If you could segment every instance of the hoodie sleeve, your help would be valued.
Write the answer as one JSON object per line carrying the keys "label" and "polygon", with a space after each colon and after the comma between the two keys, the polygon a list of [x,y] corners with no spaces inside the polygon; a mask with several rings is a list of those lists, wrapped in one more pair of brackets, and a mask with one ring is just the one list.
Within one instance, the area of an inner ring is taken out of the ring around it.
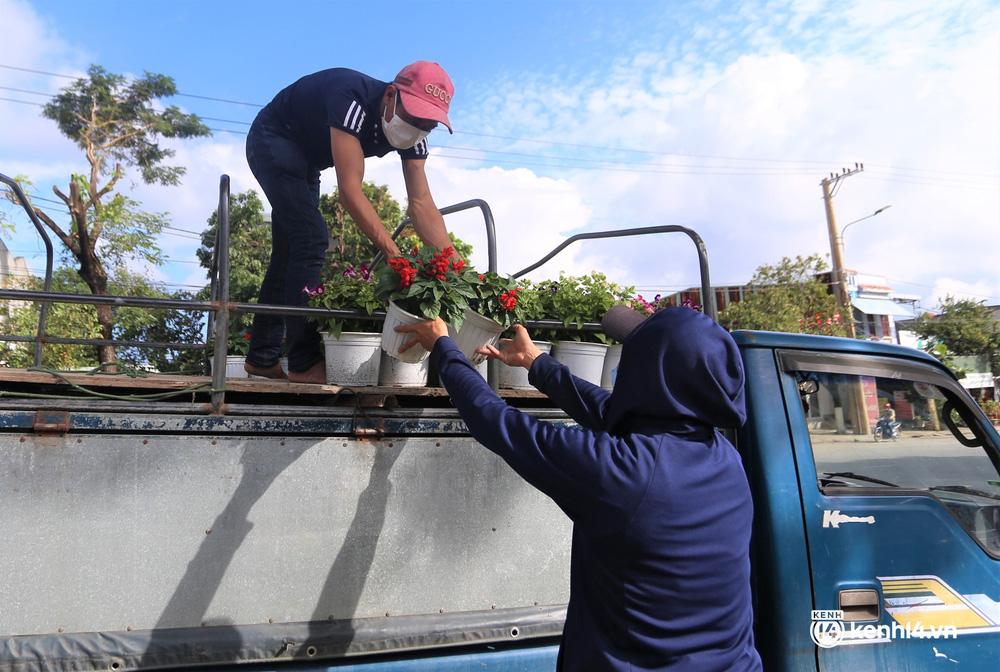
{"label": "hoodie sleeve", "polygon": [[572,375],[567,367],[547,354],[542,354],[536,358],[529,371],[529,382],[545,394],[575,421],[583,427],[597,431],[607,431],[606,406],[610,396],[610,392],[585,380]]}
{"label": "hoodie sleeve", "polygon": [[432,354],[442,381],[474,438],[500,457],[526,481],[553,499],[574,522],[584,520],[593,533],[602,534],[620,531],[638,507],[653,471],[656,451],[639,449],[624,439],[617,439],[605,433],[556,426],[536,419],[509,406],[493,392],[483,378],[448,337],[441,337],[435,345]]}

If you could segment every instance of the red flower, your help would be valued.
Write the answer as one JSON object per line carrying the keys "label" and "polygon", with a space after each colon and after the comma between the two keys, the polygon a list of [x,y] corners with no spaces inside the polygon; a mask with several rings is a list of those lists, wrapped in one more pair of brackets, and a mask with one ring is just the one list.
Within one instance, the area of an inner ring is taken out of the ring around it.
{"label": "red flower", "polygon": [[445,257],[443,253],[435,253],[432,259],[427,265],[425,270],[428,277],[436,278],[439,280],[445,280],[448,269],[450,264],[448,258]]}
{"label": "red flower", "polygon": [[512,311],[517,303],[516,290],[509,292],[502,292],[498,297],[501,307],[508,311]]}
{"label": "red flower", "polygon": [[460,260],[453,263],[453,267],[456,273],[460,272],[465,266],[466,264],[465,260]]}
{"label": "red flower", "polygon": [[398,286],[398,289],[403,289],[410,286],[414,277],[416,276],[417,272],[406,259],[400,257],[388,261],[388,263],[400,278]]}

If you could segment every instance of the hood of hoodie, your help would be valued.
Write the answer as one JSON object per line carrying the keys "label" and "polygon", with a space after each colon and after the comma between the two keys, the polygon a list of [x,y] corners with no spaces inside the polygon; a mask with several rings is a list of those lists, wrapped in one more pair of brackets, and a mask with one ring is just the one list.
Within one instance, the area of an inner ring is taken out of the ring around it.
{"label": "hood of hoodie", "polygon": [[744,391],[744,371],[738,348],[728,332],[703,313],[686,307],[673,307],[656,312],[634,329],[624,342],[613,390],[605,408],[608,428],[612,434],[621,434],[647,429],[662,429],[668,431],[698,430],[706,427],[733,428],[741,426],[746,418]]}

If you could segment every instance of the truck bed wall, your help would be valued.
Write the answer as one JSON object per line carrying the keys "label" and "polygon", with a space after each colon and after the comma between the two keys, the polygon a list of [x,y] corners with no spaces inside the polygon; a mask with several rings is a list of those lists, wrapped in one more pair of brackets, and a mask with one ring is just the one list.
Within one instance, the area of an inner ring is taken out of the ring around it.
{"label": "truck bed wall", "polygon": [[18,430],[10,420],[0,438],[0,581],[3,587],[0,634],[8,635],[7,663],[35,637],[88,639],[83,633],[134,633],[154,643],[155,633],[178,628],[196,638],[198,629],[255,628],[273,638],[281,624],[307,623],[350,624],[346,646],[364,629],[391,631],[393,619],[407,628],[448,630],[464,618],[477,628],[501,626],[506,612],[527,634],[532,612],[553,626],[545,632],[558,634],[561,606],[567,601],[570,523],[558,508],[470,437],[454,434],[457,418],[421,419],[419,434],[379,440],[311,434],[306,419],[226,418],[209,431],[187,433],[162,429],[200,425],[204,420],[160,416],[147,422],[109,413],[99,417],[100,432],[71,431],[53,436]]}

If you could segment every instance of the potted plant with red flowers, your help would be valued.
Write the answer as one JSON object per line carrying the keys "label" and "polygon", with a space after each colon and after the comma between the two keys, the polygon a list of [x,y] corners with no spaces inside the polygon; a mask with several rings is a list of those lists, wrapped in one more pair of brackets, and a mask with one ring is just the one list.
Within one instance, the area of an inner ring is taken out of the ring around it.
{"label": "potted plant with red flowers", "polygon": [[[543,304],[540,287],[548,283],[534,283],[525,279],[520,279],[518,286],[516,296],[517,301],[516,306],[518,313],[515,321],[523,323],[534,320],[551,320],[555,318],[548,312]],[[507,389],[526,390],[536,389],[528,382],[528,371],[520,367],[501,366],[499,370],[499,387]],[[552,348],[552,344],[548,339],[549,330],[534,328],[529,330],[535,346],[544,353],[549,354]]]}
{"label": "potted plant with red flowers", "polygon": [[386,264],[375,271],[377,297],[389,304],[382,334],[382,348],[391,356],[406,362],[418,362],[430,353],[416,345],[405,353],[399,354],[399,348],[409,337],[394,332],[395,326],[439,317],[457,329],[461,328],[470,300],[476,298],[475,287],[482,282],[475,271],[462,259],[454,259],[452,246],[441,250],[427,246],[412,250],[408,255],[388,260]]}
{"label": "potted plant with red flowers", "polygon": [[469,306],[465,312],[465,320],[460,329],[456,329],[452,336],[459,348],[469,359],[472,363],[478,365],[487,358],[475,351],[488,345],[496,345],[502,332],[508,329],[516,322],[523,322],[525,318],[525,310],[519,296],[521,289],[513,278],[502,276],[492,271],[477,275],[481,283],[474,287],[475,295],[469,302]]}
{"label": "potted plant with red flowers", "polygon": [[[380,355],[380,326],[369,320],[332,315],[312,319],[318,323],[324,342],[328,384],[347,385],[374,385],[378,384]],[[309,306],[331,310],[350,310],[371,314],[383,305],[376,295],[375,284],[368,269],[363,266],[356,268],[350,267],[314,288],[304,287],[303,292],[309,294]]]}

